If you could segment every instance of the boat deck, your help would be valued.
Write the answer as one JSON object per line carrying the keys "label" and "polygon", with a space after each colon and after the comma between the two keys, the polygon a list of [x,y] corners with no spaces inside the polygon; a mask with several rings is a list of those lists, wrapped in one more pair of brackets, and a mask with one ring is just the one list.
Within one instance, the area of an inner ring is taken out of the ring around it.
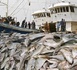
{"label": "boat deck", "polygon": [[39,32],[39,30],[35,29],[31,29],[19,27],[7,24],[3,23],[0,23],[0,32],[4,30],[6,32],[13,32],[24,33],[28,33],[35,32]]}

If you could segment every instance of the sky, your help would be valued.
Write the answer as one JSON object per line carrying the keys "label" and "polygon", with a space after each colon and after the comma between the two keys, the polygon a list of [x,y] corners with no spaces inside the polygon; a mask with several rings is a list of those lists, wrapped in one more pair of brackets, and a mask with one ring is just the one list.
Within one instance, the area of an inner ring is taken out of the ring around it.
{"label": "sky", "polygon": [[[8,15],[13,17],[17,20],[16,21],[22,22],[25,18],[26,16],[26,20],[31,22],[33,20],[32,13],[38,10],[40,10],[44,8],[46,8],[46,9],[52,4],[54,4],[62,1],[62,0],[0,0],[0,2],[3,2],[1,3],[0,3],[0,14],[3,18],[4,17],[6,16],[7,8],[6,10],[7,4],[6,6],[7,2],[8,1]],[[77,4],[77,0],[65,0],[66,2],[70,2],[74,4]],[[1,4],[4,3],[6,4]]]}

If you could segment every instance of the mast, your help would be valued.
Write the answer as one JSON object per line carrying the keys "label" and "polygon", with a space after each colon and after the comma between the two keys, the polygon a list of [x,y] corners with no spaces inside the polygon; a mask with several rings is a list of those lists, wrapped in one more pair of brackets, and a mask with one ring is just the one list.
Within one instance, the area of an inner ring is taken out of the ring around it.
{"label": "mast", "polygon": [[0,0],[0,4],[1,3],[6,6],[6,18],[8,15],[8,0],[7,1],[7,3],[1,2]]}
{"label": "mast", "polygon": [[8,0],[7,0],[6,9],[7,9],[6,14],[6,18],[8,15]]}

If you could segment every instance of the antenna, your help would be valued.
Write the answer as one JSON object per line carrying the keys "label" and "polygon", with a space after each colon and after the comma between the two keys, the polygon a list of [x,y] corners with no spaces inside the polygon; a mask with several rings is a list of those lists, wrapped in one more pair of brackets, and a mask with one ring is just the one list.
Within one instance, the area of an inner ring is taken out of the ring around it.
{"label": "antenna", "polygon": [[56,1],[61,2],[59,0]]}
{"label": "antenna", "polygon": [[0,1],[0,3],[1,3],[6,6],[7,11],[6,12],[6,18],[8,15],[8,0],[7,1],[7,3],[5,3]]}
{"label": "antenna", "polygon": [[62,2],[65,2],[65,0],[62,0]]}

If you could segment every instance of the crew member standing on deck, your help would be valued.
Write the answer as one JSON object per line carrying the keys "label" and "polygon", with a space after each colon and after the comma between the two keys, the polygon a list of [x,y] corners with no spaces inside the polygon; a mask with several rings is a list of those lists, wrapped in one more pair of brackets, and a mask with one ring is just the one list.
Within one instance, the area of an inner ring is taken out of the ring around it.
{"label": "crew member standing on deck", "polygon": [[21,27],[23,27],[24,29],[25,20],[23,20],[22,23]]}
{"label": "crew member standing on deck", "polygon": [[62,19],[60,23],[61,27],[61,31],[63,32],[66,31],[66,23],[64,19]]}
{"label": "crew member standing on deck", "polygon": [[25,22],[25,28],[27,28],[27,22]]}
{"label": "crew member standing on deck", "polygon": [[18,28],[20,24],[20,22],[17,22],[16,25]]}
{"label": "crew member standing on deck", "polygon": [[46,32],[50,31],[49,30],[49,27],[48,22],[46,22],[44,27]]}
{"label": "crew member standing on deck", "polygon": [[33,19],[32,24],[32,29],[35,29],[35,23]]}
{"label": "crew member standing on deck", "polygon": [[29,21],[28,23],[28,27],[30,30],[31,26],[31,25]]}
{"label": "crew member standing on deck", "polygon": [[56,25],[56,30],[58,33],[60,26],[60,22],[58,21]]}

